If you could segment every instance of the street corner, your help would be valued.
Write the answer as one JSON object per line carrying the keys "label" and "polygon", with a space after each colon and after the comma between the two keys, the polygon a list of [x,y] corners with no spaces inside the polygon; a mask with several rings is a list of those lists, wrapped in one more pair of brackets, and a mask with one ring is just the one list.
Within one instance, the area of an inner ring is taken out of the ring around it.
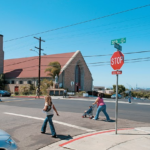
{"label": "street corner", "polygon": [[114,129],[101,131],[84,134],[77,136],[76,136],[72,139],[67,140],[63,140],[45,147],[40,149],[41,150],[46,150],[50,149],[55,150],[61,150],[68,149],[77,150],[81,150],[85,149],[87,150],[91,150],[91,146],[93,150],[99,150],[100,147],[103,150],[109,149],[109,150],[128,149],[132,147],[132,149],[141,150],[148,150],[150,146],[150,137],[149,135],[150,127],[140,127],[138,128],[126,128],[118,129],[117,134],[115,134],[115,130]]}

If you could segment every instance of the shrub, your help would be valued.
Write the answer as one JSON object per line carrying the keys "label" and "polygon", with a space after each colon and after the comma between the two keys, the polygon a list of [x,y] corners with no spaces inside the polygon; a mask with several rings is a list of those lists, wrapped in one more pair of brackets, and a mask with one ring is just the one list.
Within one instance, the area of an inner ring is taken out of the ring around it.
{"label": "shrub", "polygon": [[19,92],[15,92],[15,95],[19,95]]}
{"label": "shrub", "polygon": [[104,94],[104,98],[111,98],[111,94]]}
{"label": "shrub", "polygon": [[27,91],[22,92],[23,95],[28,95],[30,93]]}
{"label": "shrub", "polygon": [[83,96],[83,93],[87,93],[84,91],[79,91],[81,92],[76,92],[76,95],[79,96]]}

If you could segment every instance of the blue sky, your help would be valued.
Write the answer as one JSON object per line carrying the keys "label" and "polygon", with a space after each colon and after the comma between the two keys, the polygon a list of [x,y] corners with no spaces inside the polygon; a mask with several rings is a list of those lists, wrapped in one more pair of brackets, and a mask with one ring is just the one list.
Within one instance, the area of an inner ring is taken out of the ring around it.
{"label": "blue sky", "polygon": [[[134,0],[130,0],[122,1],[118,0],[114,1],[106,0],[59,0],[28,0],[24,1],[16,0],[1,0],[0,3],[1,8],[0,13],[1,22],[0,23],[0,34],[4,34],[4,41],[36,33],[84,21],[103,16],[144,5],[149,4],[149,0],[138,1]],[[123,53],[150,50],[150,7],[146,7],[141,9],[135,10],[105,18],[74,26],[67,28],[42,34],[36,35],[38,37],[42,37],[46,42],[41,44],[45,54],[50,54],[72,52],[79,50],[82,52],[83,56],[90,55],[113,54],[116,50],[110,43],[112,39],[116,39],[126,37],[127,42],[123,44],[122,43]],[[150,69],[148,67],[150,63],[149,61],[132,63],[125,63],[122,68],[123,74],[119,76],[119,84],[124,84],[127,88],[131,87],[135,88],[136,85],[143,88],[150,87],[149,82]],[[30,37],[8,42],[4,42],[5,59],[35,56],[38,54],[30,51],[31,47],[33,50],[35,46],[38,46],[38,41],[33,38],[31,35]],[[88,64],[94,80],[93,84],[96,85],[110,87],[116,83],[116,77],[110,73],[114,70],[109,65],[99,66],[93,66]],[[105,57],[97,57],[85,58],[87,63],[110,61],[110,55]],[[128,55],[125,55],[125,59],[131,59],[149,57],[150,53],[144,53]]]}

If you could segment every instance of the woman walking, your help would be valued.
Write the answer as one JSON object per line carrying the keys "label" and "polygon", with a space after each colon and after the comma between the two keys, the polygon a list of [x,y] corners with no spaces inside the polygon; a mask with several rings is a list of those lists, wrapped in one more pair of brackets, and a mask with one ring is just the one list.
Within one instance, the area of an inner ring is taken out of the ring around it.
{"label": "woman walking", "polygon": [[103,93],[99,93],[98,96],[98,97],[94,103],[92,104],[97,104],[97,109],[96,116],[92,119],[97,120],[101,111],[103,112],[106,118],[106,121],[110,121],[109,115],[107,114],[106,109],[106,105],[103,100]]}
{"label": "woman walking", "polygon": [[44,98],[45,100],[45,104],[43,110],[44,111],[46,112],[46,117],[44,121],[41,129],[41,133],[43,133],[44,134],[46,130],[47,123],[48,121],[50,126],[52,137],[56,138],[57,137],[56,134],[54,126],[52,120],[52,118],[54,114],[53,113],[53,109],[56,113],[58,117],[59,115],[55,107],[52,102],[51,98],[49,95]]}

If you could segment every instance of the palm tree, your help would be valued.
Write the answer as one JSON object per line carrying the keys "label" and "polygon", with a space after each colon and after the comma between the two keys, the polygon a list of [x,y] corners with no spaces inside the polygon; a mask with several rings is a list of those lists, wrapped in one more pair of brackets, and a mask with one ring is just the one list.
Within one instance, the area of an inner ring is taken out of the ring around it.
{"label": "palm tree", "polygon": [[54,80],[56,75],[59,76],[60,70],[61,70],[61,66],[59,62],[55,61],[56,62],[50,62],[48,66],[50,66],[44,70],[46,71],[44,72],[48,72],[48,74],[46,75],[53,77]]}

